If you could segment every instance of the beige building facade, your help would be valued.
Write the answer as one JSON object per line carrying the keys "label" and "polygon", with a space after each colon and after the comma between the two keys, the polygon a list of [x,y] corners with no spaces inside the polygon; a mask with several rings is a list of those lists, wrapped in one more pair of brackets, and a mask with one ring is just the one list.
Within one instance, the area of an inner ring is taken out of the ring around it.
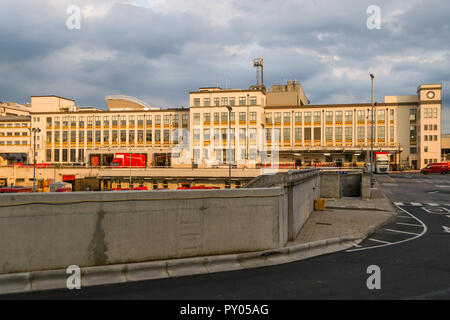
{"label": "beige building facade", "polygon": [[[225,168],[230,165],[239,168],[255,168],[263,166],[297,167],[312,166],[345,166],[362,165],[370,161],[372,123],[374,130],[373,148],[375,152],[388,152],[394,168],[410,168],[419,169],[429,163],[441,160],[441,140],[442,84],[420,85],[413,96],[386,96],[384,102],[376,104],[372,116],[370,103],[311,105],[298,81],[290,81],[286,84],[274,85],[271,90],[263,86],[251,87],[247,90],[212,88],[203,88],[189,93],[189,108],[157,109],[138,99],[125,96],[106,96],[107,109],[77,107],[74,100],[56,96],[32,96],[30,105],[16,122],[5,114],[0,125],[0,154],[25,152],[30,163],[33,145],[28,127],[39,128],[40,132],[36,136],[36,152],[37,162],[63,165],[108,166],[116,153],[137,153],[147,155],[147,167],[197,168]],[[18,138],[7,140],[8,135],[16,138],[16,131],[20,132]]]}

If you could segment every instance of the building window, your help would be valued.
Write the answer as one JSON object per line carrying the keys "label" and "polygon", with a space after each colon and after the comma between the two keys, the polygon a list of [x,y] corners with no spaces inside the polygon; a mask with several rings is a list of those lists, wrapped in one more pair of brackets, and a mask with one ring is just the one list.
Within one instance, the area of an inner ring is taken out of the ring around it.
{"label": "building window", "polygon": [[255,96],[251,96],[250,99],[250,105],[256,105],[257,103],[257,97]]}
{"label": "building window", "polygon": [[203,134],[204,132],[204,141],[210,141],[210,129],[204,129]]}
{"label": "building window", "polygon": [[415,125],[411,125],[410,128],[410,140],[416,140],[417,136],[417,132],[416,127]]}
{"label": "building window", "polygon": [[424,146],[424,152],[427,153],[428,151],[428,146]]}
{"label": "building window", "polygon": [[346,110],[345,113],[345,121],[348,122],[352,122],[353,118],[353,111],[349,110]]}
{"label": "building window", "polygon": [[152,115],[147,115],[146,118],[146,126],[152,126]]}
{"label": "building window", "polygon": [[299,127],[295,128],[295,140],[297,141],[301,141],[302,139],[302,128],[297,128]]}
{"label": "building window", "polygon": [[245,123],[246,119],[246,113],[244,112],[239,112],[239,122],[241,122]]}
{"label": "building window", "polygon": [[286,143],[290,142],[290,128],[284,128],[283,131],[283,141]]}
{"label": "building window", "polygon": [[221,100],[221,105],[223,106],[227,106],[228,104],[228,98],[226,97],[222,97]]}
{"label": "building window", "polygon": [[182,117],[182,126],[185,127],[188,125],[188,114],[183,114]]}
{"label": "building window", "polygon": [[206,106],[211,106],[211,102],[210,98],[204,98],[203,101],[203,105]]}
{"label": "building window", "polygon": [[333,111],[326,111],[325,114],[325,120],[327,123],[331,123],[333,120]]}
{"label": "building window", "polygon": [[214,105],[216,106],[220,106],[220,99],[221,98],[217,97],[215,98],[214,99]]}
{"label": "building window", "polygon": [[357,113],[357,121],[360,122],[364,122],[365,120],[365,111],[363,110],[358,110]]}
{"label": "building window", "polygon": [[147,144],[151,144],[152,142],[152,132],[151,130],[147,130],[146,133],[146,142]]}
{"label": "building window", "polygon": [[342,122],[343,120],[343,112],[341,111],[336,111],[335,114],[335,121],[338,122]]}
{"label": "building window", "polygon": [[291,122],[290,118],[291,118],[290,112],[284,112],[283,115],[283,119],[284,125],[290,125],[290,120]]}
{"label": "building window", "polygon": [[361,141],[365,140],[365,127],[360,127],[362,126],[358,127],[357,128],[357,138],[360,142]]}
{"label": "building window", "polygon": [[243,106],[246,105],[246,97],[239,97],[239,105]]}
{"label": "building window", "polygon": [[437,108],[433,108],[432,111],[432,116],[433,118],[437,118],[438,116],[437,115],[438,111],[437,113]]}
{"label": "building window", "polygon": [[193,105],[196,106],[200,106],[200,98],[194,98],[193,101]]}
{"label": "building window", "polygon": [[194,113],[193,116],[193,122],[194,126],[199,126],[200,124],[200,113]]}
{"label": "building window", "polygon": [[310,125],[311,121],[311,112],[305,112],[304,118],[304,122],[307,123],[309,123]]}
{"label": "building window", "polygon": [[335,139],[338,140],[342,140],[342,127],[335,127]]}
{"label": "building window", "polygon": [[169,143],[170,143],[170,130],[167,130],[167,129],[163,131],[163,134],[164,142]]}
{"label": "building window", "polygon": [[250,121],[252,122],[256,122],[257,120],[257,112],[250,112],[249,117],[250,117]]}
{"label": "building window", "polygon": [[302,120],[302,112],[296,112],[295,115],[295,123],[297,124],[301,124]]}
{"label": "building window", "polygon": [[210,122],[210,113],[205,113],[203,115],[204,119],[204,123],[205,121],[208,125]]}
{"label": "building window", "polygon": [[230,102],[230,106],[235,106],[235,97],[231,97],[229,100]]}
{"label": "building window", "polygon": [[385,121],[385,110],[377,110],[377,120],[380,121]]}
{"label": "building window", "polygon": [[354,128],[350,127],[346,127],[345,130],[345,137],[346,141],[351,141],[352,139],[353,130],[352,129]]}
{"label": "building window", "polygon": [[377,134],[378,140],[385,140],[385,126],[378,126],[377,129]]}
{"label": "building window", "polygon": [[[137,118],[137,122],[138,126],[141,126],[141,128],[144,124],[144,117],[143,115],[139,115]],[[105,116],[106,120],[105,118],[104,122],[109,120],[108,119],[107,116],[106,118]],[[109,123],[106,123],[104,124],[109,126]]]}
{"label": "building window", "polygon": [[410,150],[410,154],[417,154],[417,148],[415,147],[411,147]]}
{"label": "building window", "polygon": [[266,116],[266,121],[265,119],[266,124],[271,125],[272,125],[272,113],[267,113]]}
{"label": "building window", "polygon": [[281,125],[281,112],[275,112],[274,117],[275,126],[276,124]]}
{"label": "building window", "polygon": [[[416,109],[410,109],[410,121],[416,121]],[[429,117],[427,115],[428,113],[426,108],[425,111],[425,118]]]}

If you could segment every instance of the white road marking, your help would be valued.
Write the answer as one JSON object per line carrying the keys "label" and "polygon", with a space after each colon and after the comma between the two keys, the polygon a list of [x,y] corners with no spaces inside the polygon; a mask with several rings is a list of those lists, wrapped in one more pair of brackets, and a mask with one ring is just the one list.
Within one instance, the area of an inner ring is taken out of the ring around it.
{"label": "white road marking", "polygon": [[428,206],[439,206],[439,204],[433,203],[427,203]]}
{"label": "white road marking", "polygon": [[408,239],[403,240],[396,242],[388,244],[382,244],[378,246],[374,246],[370,247],[353,249],[346,250],[346,252],[349,252],[367,250],[377,248],[394,245],[414,240],[419,238],[423,236],[427,231],[427,227],[421,220],[417,218],[412,214],[404,209],[397,206],[398,209],[402,211],[408,215],[413,219],[414,219],[420,223],[423,227],[423,229],[421,233],[415,236]]}
{"label": "white road marking", "polygon": [[432,191],[428,192],[428,194],[432,194],[439,193],[439,191]]}
{"label": "white road marking", "polygon": [[441,214],[441,215],[443,214],[447,215],[447,213],[450,213],[450,210],[444,207],[440,207],[435,209],[441,210],[442,213],[431,211],[430,210],[431,208],[420,207],[423,209],[423,210],[429,213],[434,214]]}
{"label": "white road marking", "polygon": [[399,225],[413,226],[422,227],[421,225],[415,224],[401,223],[395,223]]}
{"label": "white road marking", "polygon": [[394,205],[399,206],[404,206],[403,202],[394,202]]}
{"label": "white road marking", "polygon": [[369,238],[368,240],[381,243],[386,244],[391,244],[391,242],[384,241],[372,238]]}
{"label": "white road marking", "polygon": [[450,188],[450,185],[435,185],[436,187],[445,188]]}
{"label": "white road marking", "polygon": [[444,226],[442,226],[444,230],[444,232],[449,233],[450,233],[450,227]]}
{"label": "white road marking", "polygon": [[415,218],[413,218],[408,216],[404,216],[398,215],[397,218],[398,218],[413,219]]}
{"label": "white road marking", "polygon": [[417,233],[413,233],[399,230],[385,228],[383,229],[388,231],[400,233],[414,235],[418,235]]}
{"label": "white road marking", "polygon": [[420,203],[412,202],[411,205],[414,206],[422,206],[422,204]]}
{"label": "white road marking", "polygon": [[450,218],[450,215],[445,216],[449,218]]}

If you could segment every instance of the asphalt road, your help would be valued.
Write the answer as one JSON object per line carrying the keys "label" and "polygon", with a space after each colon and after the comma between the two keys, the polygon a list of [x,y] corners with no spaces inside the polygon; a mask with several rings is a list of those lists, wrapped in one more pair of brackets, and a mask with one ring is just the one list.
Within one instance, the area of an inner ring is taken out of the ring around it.
{"label": "asphalt road", "polygon": [[[375,177],[387,195],[396,205],[399,215],[395,220],[355,248],[345,251],[282,265],[213,274],[84,288],[80,290],[60,290],[3,296],[0,298],[29,299],[176,299],[184,300],[208,299],[268,299],[272,300],[285,299],[450,299],[450,230],[444,227],[450,227],[450,175],[391,174]],[[369,290],[367,286],[368,273],[367,268],[373,264],[380,268],[381,289]]]}

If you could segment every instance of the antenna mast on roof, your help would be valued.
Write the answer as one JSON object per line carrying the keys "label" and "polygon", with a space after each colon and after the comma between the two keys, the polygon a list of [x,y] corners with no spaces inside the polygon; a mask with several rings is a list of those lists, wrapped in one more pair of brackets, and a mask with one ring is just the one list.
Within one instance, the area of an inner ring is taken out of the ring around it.
{"label": "antenna mast on roof", "polygon": [[253,65],[256,69],[257,67],[257,87],[262,87],[264,86],[263,81],[263,73],[264,59],[262,58],[257,58],[253,60]]}

